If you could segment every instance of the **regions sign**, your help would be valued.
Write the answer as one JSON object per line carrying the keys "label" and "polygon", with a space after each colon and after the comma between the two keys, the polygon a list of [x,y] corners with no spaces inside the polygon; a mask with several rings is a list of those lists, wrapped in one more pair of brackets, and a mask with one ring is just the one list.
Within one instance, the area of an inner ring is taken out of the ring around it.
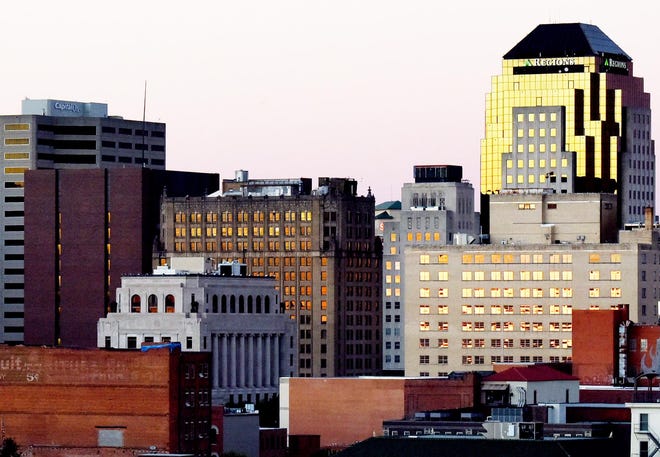
{"label": "regions sign", "polygon": [[540,58],[526,59],[524,65],[525,66],[570,66],[578,64],[576,58],[563,57],[565,58]]}

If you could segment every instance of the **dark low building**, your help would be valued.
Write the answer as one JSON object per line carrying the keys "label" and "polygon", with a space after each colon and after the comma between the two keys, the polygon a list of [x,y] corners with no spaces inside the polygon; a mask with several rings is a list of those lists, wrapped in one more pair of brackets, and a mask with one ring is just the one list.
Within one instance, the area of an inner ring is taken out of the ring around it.
{"label": "dark low building", "polygon": [[630,455],[629,435],[617,438],[581,438],[542,440],[500,440],[480,438],[437,438],[421,439],[381,437],[372,438],[354,445],[337,454],[336,457],[397,457],[404,456],[427,457],[447,456],[480,457],[487,455],[514,457],[555,457],[598,455],[619,456]]}

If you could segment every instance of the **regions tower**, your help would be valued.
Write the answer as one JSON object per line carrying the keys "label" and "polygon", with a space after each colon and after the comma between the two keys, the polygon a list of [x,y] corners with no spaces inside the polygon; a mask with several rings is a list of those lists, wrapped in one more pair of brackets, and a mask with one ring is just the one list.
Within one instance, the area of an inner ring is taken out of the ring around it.
{"label": "regions tower", "polygon": [[493,77],[491,92],[486,96],[485,137],[481,143],[481,180],[482,208],[487,208],[488,195],[507,189],[530,192],[603,192],[618,194],[618,225],[643,221],[645,207],[654,206],[655,166],[654,143],[651,136],[650,95],[644,91],[643,78],[634,76],[632,58],[598,28],[592,24],[541,24],[503,56],[502,74]]}

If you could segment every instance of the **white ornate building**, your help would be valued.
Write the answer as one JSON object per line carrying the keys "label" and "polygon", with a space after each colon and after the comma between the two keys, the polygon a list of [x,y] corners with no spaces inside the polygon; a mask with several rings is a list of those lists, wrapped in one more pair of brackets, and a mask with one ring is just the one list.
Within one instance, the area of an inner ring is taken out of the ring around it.
{"label": "white ornate building", "polygon": [[137,349],[144,343],[180,342],[184,351],[212,352],[212,391],[214,404],[233,402],[254,402],[267,399],[278,393],[280,376],[293,376],[296,372],[297,353],[294,342],[295,323],[282,312],[275,278],[212,274],[195,274],[159,269],[152,275],[122,277],[122,287],[117,289],[117,309],[98,321],[98,347]]}

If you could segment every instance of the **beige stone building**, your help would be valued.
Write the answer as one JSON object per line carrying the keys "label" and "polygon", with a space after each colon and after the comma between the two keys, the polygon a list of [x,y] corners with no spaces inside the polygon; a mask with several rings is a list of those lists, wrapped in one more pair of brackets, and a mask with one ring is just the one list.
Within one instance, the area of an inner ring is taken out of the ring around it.
{"label": "beige stone building", "polygon": [[296,343],[299,354],[297,376],[342,376],[375,374],[381,370],[381,315],[380,311],[381,265],[382,252],[374,236],[374,196],[357,196],[357,182],[351,179],[319,178],[319,188],[312,190],[308,180],[248,180],[244,174],[224,185],[226,194],[201,198],[163,198],[161,209],[161,237],[158,255],[165,259],[168,255],[208,257],[211,264],[237,260],[248,265],[248,274],[256,276],[274,276],[279,288],[281,311],[297,323]]}
{"label": "beige stone building", "polygon": [[519,189],[490,196],[490,243],[495,244],[562,244],[573,243],[609,243],[616,242],[618,238],[617,217],[617,199],[615,194],[595,193],[573,193],[565,194],[548,192],[541,189]]}
{"label": "beige stone building", "polygon": [[560,362],[571,360],[572,336],[571,314],[573,309],[607,309],[623,306],[629,307],[631,321],[642,323],[656,323],[658,319],[658,297],[660,274],[660,245],[658,232],[649,228],[619,232],[619,243],[503,244],[455,246],[412,246],[406,250],[404,266],[406,287],[405,292],[405,374],[409,376],[438,376],[454,371],[491,369],[494,363]]}

